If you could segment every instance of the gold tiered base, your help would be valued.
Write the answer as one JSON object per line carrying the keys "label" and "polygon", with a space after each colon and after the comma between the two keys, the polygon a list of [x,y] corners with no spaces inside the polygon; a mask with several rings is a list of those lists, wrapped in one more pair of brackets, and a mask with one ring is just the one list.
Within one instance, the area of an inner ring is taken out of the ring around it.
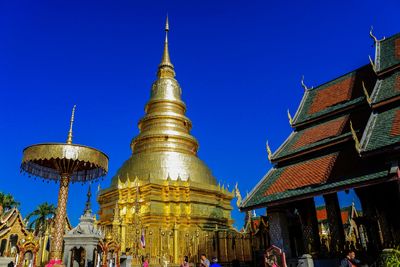
{"label": "gold tiered base", "polygon": [[[222,186],[208,185],[187,181],[156,180],[151,178],[146,181],[140,180],[120,182],[115,186],[102,192],[98,199],[100,206],[100,216],[99,225],[105,232],[112,233],[115,239],[119,240],[122,252],[132,255],[138,262],[142,255],[150,257],[150,262],[156,264],[166,261],[171,264],[179,264],[184,256],[188,256],[191,262],[197,262],[202,252],[211,255],[220,255],[220,261],[226,261],[235,259],[244,260],[251,257],[249,236],[244,235],[231,228],[232,222],[230,215],[231,209],[230,202],[234,195]],[[141,239],[143,235],[146,245],[142,248]]]}

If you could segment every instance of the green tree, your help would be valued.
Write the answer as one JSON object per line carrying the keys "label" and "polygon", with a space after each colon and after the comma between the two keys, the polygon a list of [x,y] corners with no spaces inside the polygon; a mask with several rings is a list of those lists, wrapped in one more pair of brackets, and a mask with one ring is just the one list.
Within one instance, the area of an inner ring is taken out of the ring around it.
{"label": "green tree", "polygon": [[12,208],[17,207],[21,204],[20,203],[16,201],[12,195],[10,194],[6,194],[2,192],[0,192],[0,214],[2,214],[3,210],[6,211]]}
{"label": "green tree", "polygon": [[52,204],[46,202],[41,204],[38,207],[26,217],[26,220],[29,221],[33,218],[33,220],[29,223],[28,227],[31,229],[34,229],[35,234],[40,236],[44,234],[50,223],[51,218],[55,215],[56,211],[56,207]]}
{"label": "green tree", "polygon": [[391,267],[399,267],[400,265],[400,248],[396,249],[388,249],[384,250],[384,251],[386,255],[383,255],[384,261],[384,266]]}

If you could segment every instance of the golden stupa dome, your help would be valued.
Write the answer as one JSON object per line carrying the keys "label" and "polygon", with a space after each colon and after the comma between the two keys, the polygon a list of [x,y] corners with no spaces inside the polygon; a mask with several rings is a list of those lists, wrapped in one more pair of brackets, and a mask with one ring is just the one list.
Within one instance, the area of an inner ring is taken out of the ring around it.
{"label": "golden stupa dome", "polygon": [[175,73],[173,65],[170,60],[168,48],[168,38],[167,36],[169,28],[167,18],[166,29],[166,34],[163,57],[158,69],[157,79],[152,86],[150,99],[146,105],[145,109],[146,115],[139,121],[138,126],[140,131],[139,135],[132,140],[131,145],[132,155],[117,172],[112,181],[112,185],[117,185],[119,180],[124,183],[128,178],[132,181],[136,178],[143,180],[151,179],[172,180],[189,180],[196,183],[216,185],[216,181],[207,166],[197,157],[197,153],[199,145],[197,141],[190,133],[192,125],[191,121],[185,116],[186,108],[185,104],[181,99],[181,89],[175,77]]}

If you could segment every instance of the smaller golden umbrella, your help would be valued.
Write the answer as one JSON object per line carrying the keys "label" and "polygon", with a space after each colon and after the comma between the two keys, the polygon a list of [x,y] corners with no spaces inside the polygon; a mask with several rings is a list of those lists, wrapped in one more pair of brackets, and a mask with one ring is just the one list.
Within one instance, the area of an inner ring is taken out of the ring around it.
{"label": "smaller golden umbrella", "polygon": [[70,122],[70,127],[66,143],[48,143],[32,145],[23,150],[23,157],[21,166],[21,170],[31,175],[51,180],[60,181],[60,187],[58,195],[58,204],[55,222],[55,232],[52,240],[50,258],[50,262],[47,266],[60,265],[62,262],[62,254],[63,238],[65,226],[66,209],[69,185],[70,182],[84,182],[97,179],[106,175],[108,170],[108,158],[106,154],[96,149],[87,146],[72,144],[72,130],[74,119],[75,107],[74,105]]}

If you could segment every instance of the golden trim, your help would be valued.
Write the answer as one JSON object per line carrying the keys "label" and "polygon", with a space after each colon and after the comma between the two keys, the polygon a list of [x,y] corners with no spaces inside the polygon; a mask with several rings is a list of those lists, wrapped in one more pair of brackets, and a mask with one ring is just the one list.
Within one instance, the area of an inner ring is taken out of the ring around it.
{"label": "golden trim", "polygon": [[271,162],[272,155],[273,155],[269,145],[268,141],[266,141],[266,149],[268,154],[268,158]]}
{"label": "golden trim", "polygon": [[372,101],[371,98],[368,93],[367,89],[366,89],[364,81],[362,81],[362,83],[363,91],[366,97],[366,99],[369,105],[370,104],[371,104]]}
{"label": "golden trim", "polygon": [[289,124],[292,125],[293,123],[293,119],[290,113],[289,109],[287,109],[287,113],[289,121]]}
{"label": "golden trim", "polygon": [[356,132],[353,127],[352,121],[350,119],[350,127],[353,139],[355,142],[355,147],[358,152],[360,152],[360,148],[361,146],[358,138]]}

